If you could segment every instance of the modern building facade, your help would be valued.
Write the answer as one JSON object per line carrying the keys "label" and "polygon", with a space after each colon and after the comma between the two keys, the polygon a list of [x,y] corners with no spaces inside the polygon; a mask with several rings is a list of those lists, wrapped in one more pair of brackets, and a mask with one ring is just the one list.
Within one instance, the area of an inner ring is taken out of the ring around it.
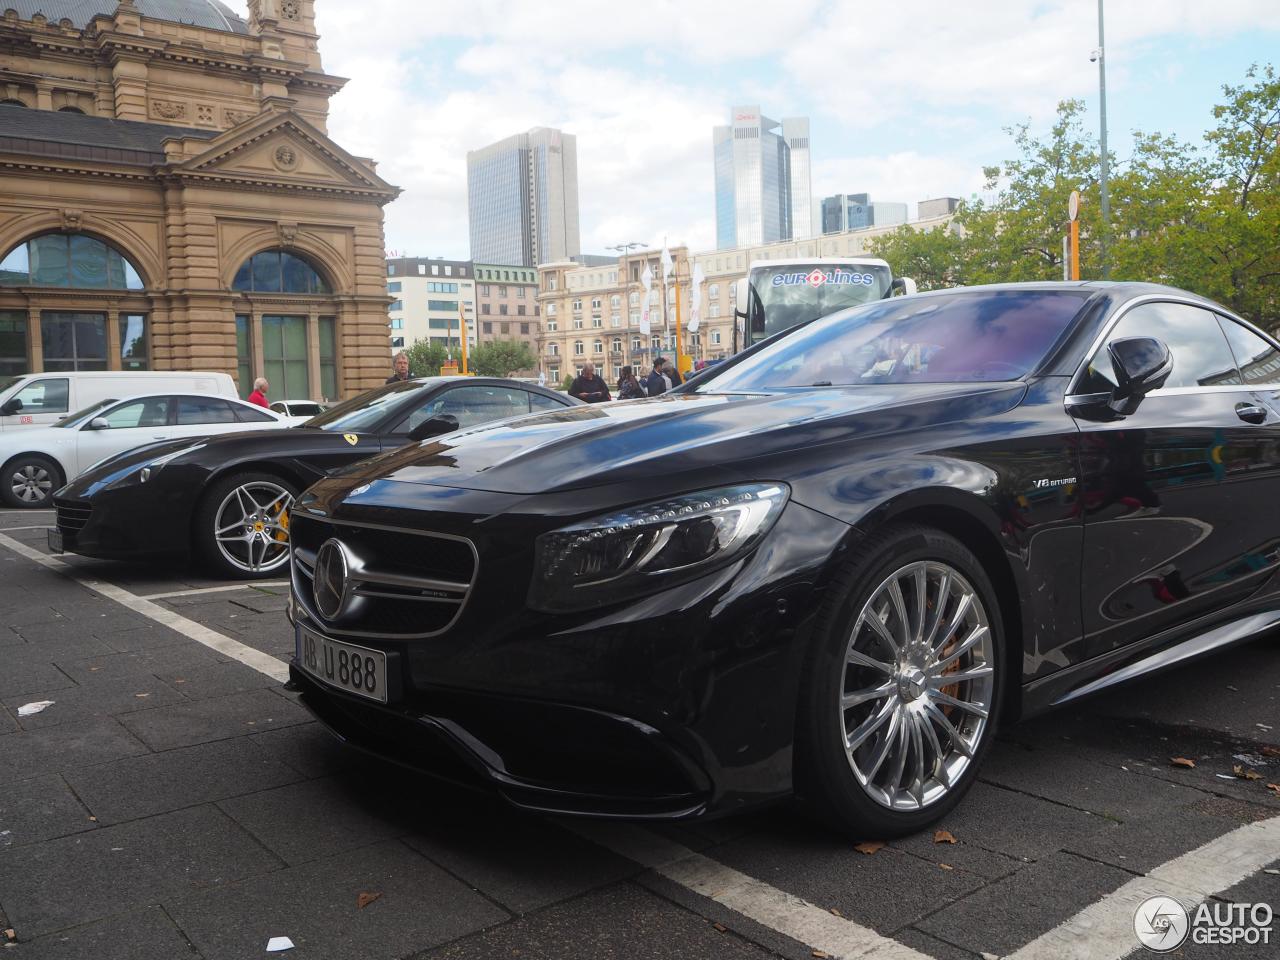
{"label": "modern building facade", "polygon": [[893,202],[873,202],[867,193],[834,195],[823,199],[821,203],[822,231],[824,235],[868,228],[900,225],[908,222],[908,204]]}
{"label": "modern building facade", "polygon": [[468,153],[468,200],[471,256],[475,262],[532,267],[540,263],[565,260],[580,254],[576,137],[551,128],[536,128]]}
{"label": "modern building facade", "polygon": [[717,248],[724,249],[812,236],[812,212],[809,128],[808,118],[786,118],[780,123],[762,115],[758,105],[734,106],[731,125],[713,127]]}
{"label": "modern building facade", "polygon": [[475,284],[472,264],[468,261],[447,260],[439,258],[394,258],[386,260],[386,292],[392,299],[387,309],[390,352],[394,354],[420,340],[432,341],[451,350],[460,349],[462,320],[466,319],[468,344],[475,345],[477,338],[475,328]]}
{"label": "modern building facade", "polygon": [[346,82],[322,72],[312,0],[248,0],[247,20],[215,0],[5,0],[0,26],[0,337],[0,373],[104,369],[196,369],[230,372],[246,394],[257,375],[270,379],[272,398],[338,398],[358,393],[386,376],[386,302],[382,209],[399,191],[380,178],[372,161],[349,154],[326,135],[327,102]]}
{"label": "modern building facade", "polygon": [[477,314],[476,321],[478,341],[482,343],[497,340],[522,342],[528,346],[533,354],[537,354],[539,326],[538,283],[538,269],[530,267],[515,267],[497,264],[475,264]]}
{"label": "modern building facade", "polygon": [[958,209],[960,202],[959,198],[949,197],[938,198],[919,201],[917,208],[917,215],[919,219],[928,219],[945,216],[955,213]]}

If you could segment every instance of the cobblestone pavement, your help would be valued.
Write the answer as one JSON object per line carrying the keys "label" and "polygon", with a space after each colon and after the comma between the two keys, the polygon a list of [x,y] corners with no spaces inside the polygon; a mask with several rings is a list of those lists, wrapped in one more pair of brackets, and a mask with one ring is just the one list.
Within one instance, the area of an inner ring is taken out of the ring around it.
{"label": "cobblestone pavement", "polygon": [[[1107,938],[1106,923],[1132,923],[1126,892],[1170,877],[1227,901],[1280,903],[1280,798],[1280,756],[1280,641],[1264,639],[1050,716],[1006,728],[973,792],[942,825],[957,842],[935,842],[933,830],[864,854],[785,807],[735,818],[658,827],[546,820],[350,754],[319,728],[276,680],[156,620],[158,608],[283,661],[293,650],[282,581],[229,588],[184,572],[66,558],[41,564],[47,513],[0,511],[0,928],[15,931],[0,957],[155,960],[261,958],[270,937],[291,937],[296,958],[721,958],[847,956],[926,958],[1120,956],[1138,943]],[[1173,956],[1240,958],[1278,955],[1271,947],[1187,945]],[[21,718],[19,706],[45,700],[53,705]],[[1234,776],[1238,764],[1262,774],[1257,781]],[[1170,765],[1173,756],[1192,758],[1194,770]]]}

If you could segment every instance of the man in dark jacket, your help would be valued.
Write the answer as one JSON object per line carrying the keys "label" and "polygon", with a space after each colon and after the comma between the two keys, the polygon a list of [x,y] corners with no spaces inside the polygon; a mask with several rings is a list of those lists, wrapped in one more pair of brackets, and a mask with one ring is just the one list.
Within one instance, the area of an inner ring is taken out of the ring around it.
{"label": "man in dark jacket", "polygon": [[661,357],[657,357],[654,363],[653,369],[646,378],[645,385],[649,397],[656,396],[666,392],[673,386],[671,379],[664,371],[668,361]]}
{"label": "man in dark jacket", "polygon": [[400,352],[395,357],[393,361],[393,373],[384,381],[388,384],[406,381],[409,379],[409,358],[405,352]]}
{"label": "man in dark jacket", "polygon": [[603,378],[596,376],[594,364],[588,363],[583,366],[580,374],[573,382],[568,392],[570,396],[574,397],[588,403],[606,402],[612,399],[608,388]]}

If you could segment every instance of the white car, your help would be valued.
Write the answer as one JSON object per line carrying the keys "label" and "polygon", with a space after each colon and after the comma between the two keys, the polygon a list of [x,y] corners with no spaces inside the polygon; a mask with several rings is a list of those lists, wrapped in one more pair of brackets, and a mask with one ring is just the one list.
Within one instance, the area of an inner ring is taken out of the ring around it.
{"label": "white car", "polygon": [[298,400],[288,400],[284,401],[273,401],[268,408],[286,417],[308,419],[324,412],[329,406],[316,401]]}
{"label": "white car", "polygon": [[38,427],[0,433],[0,500],[10,507],[38,508],[51,506],[53,492],[102,459],[148,443],[176,438],[290,426],[286,417],[235,398],[205,394],[161,393],[98,401],[50,427]]}
{"label": "white car", "polygon": [[227,373],[167,371],[76,371],[18,375],[13,377],[0,377],[0,431],[51,426],[75,411],[84,409],[102,400],[158,393],[237,396],[234,382]]}

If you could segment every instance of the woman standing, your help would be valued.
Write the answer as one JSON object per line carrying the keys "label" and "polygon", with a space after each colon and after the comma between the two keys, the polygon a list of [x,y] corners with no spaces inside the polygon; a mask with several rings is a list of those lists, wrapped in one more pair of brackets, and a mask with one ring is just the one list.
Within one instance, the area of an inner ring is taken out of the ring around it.
{"label": "woman standing", "polygon": [[622,367],[618,384],[618,398],[624,400],[642,398],[647,395],[639,380],[635,377],[631,366],[627,365]]}

